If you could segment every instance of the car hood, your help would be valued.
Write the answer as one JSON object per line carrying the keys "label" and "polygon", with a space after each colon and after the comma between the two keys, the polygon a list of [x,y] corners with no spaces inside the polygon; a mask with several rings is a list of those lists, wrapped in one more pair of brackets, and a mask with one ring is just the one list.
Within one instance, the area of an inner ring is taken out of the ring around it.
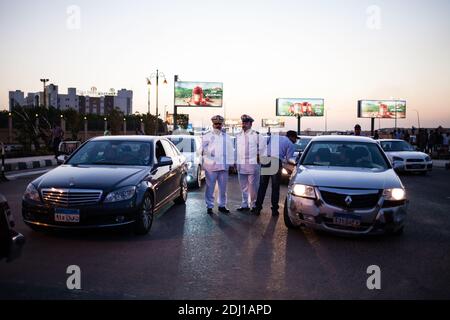
{"label": "car hood", "polygon": [[411,159],[423,159],[428,155],[424,153],[416,151],[399,151],[397,152],[386,152],[387,155],[392,158],[393,156],[397,157]]}
{"label": "car hood", "polygon": [[138,184],[148,171],[148,167],[136,167],[118,166],[114,167],[100,166],[93,166],[81,165],[77,166],[67,165],[62,165],[57,168],[50,171],[37,179],[33,183],[39,188],[69,188],[92,189],[111,190],[119,187]]}
{"label": "car hood", "polygon": [[347,188],[356,189],[375,189],[396,188],[403,187],[401,182],[397,175],[392,168],[382,171],[363,168],[340,168],[334,167],[300,166],[295,179],[295,183],[321,187]]}

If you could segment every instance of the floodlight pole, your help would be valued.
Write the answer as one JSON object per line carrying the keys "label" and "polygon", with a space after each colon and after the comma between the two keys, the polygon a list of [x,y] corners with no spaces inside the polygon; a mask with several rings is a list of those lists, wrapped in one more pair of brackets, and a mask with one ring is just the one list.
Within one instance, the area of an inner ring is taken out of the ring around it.
{"label": "floodlight pole", "polygon": [[395,101],[395,129],[397,129],[397,101]]}
{"label": "floodlight pole", "polygon": [[175,99],[175,91],[176,83],[178,80],[178,75],[175,75],[174,78],[174,105],[173,122],[173,130],[174,132],[177,128],[177,107]]}
{"label": "floodlight pole", "polygon": [[297,134],[300,135],[301,135],[301,114],[297,114]]}
{"label": "floodlight pole", "polygon": [[371,119],[371,136],[374,136],[375,118],[373,116]]}

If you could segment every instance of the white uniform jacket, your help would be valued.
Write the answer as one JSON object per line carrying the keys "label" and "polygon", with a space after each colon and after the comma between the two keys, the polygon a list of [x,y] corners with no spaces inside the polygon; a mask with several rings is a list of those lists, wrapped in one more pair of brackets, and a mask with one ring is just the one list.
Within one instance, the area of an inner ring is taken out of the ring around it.
{"label": "white uniform jacket", "polygon": [[229,135],[221,131],[217,130],[212,130],[202,135],[202,145],[203,155],[202,159],[203,165],[204,170],[209,171],[218,171],[229,170],[229,167],[235,164],[233,145],[231,139]]}
{"label": "white uniform jacket", "polygon": [[259,174],[260,166],[258,162],[258,158],[263,152],[265,145],[262,135],[250,128],[247,132],[242,131],[236,135],[236,157],[237,169],[239,173],[244,174]]}

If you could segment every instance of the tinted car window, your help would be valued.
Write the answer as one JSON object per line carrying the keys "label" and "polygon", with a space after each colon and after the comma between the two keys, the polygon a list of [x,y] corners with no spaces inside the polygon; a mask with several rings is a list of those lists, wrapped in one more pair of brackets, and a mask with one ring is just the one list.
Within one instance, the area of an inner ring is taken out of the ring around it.
{"label": "tinted car window", "polygon": [[166,155],[166,156],[170,157],[174,157],[178,156],[172,148],[169,142],[164,140],[161,140],[161,142],[164,148]]}
{"label": "tinted car window", "polygon": [[155,152],[156,158],[158,161],[161,157],[166,156],[167,156],[162,144],[161,141],[159,141],[156,143]]}
{"label": "tinted car window", "polygon": [[414,149],[411,145],[404,141],[382,141],[381,144],[382,148],[387,152],[391,152],[408,151],[414,151]]}
{"label": "tinted car window", "polygon": [[372,143],[344,142],[313,142],[306,154],[302,163],[304,165],[331,166],[344,167],[355,167],[375,169],[388,169],[389,165],[388,164],[383,156],[381,151],[377,145]]}
{"label": "tinted car window", "polygon": [[180,137],[173,136],[173,137],[168,138],[176,147],[180,152],[195,152],[197,147],[196,146],[196,142],[194,138],[190,138]]}
{"label": "tinted car window", "polygon": [[303,139],[298,140],[295,145],[295,149],[296,151],[300,151],[305,150],[306,147],[311,140],[312,139],[307,139],[301,138]]}
{"label": "tinted car window", "polygon": [[110,141],[93,141],[89,142],[79,149],[68,162],[68,164],[75,165],[100,165],[104,164],[113,165],[129,165],[148,166],[152,164],[151,143],[147,142],[131,141],[118,141],[112,140]]}

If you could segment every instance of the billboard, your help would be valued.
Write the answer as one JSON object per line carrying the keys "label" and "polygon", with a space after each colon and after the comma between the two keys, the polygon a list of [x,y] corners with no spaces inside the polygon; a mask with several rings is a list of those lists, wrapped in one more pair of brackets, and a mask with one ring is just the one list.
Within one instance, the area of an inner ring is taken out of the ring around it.
{"label": "billboard", "polygon": [[[187,128],[189,121],[189,115],[187,114],[177,114],[177,126],[181,127],[182,128]],[[169,125],[173,126],[174,124],[174,115],[172,114],[167,113],[166,116],[166,123]]]}
{"label": "billboard", "polygon": [[174,94],[175,106],[180,107],[222,107],[223,93],[223,84],[218,82],[190,82],[176,81],[175,86]]}
{"label": "billboard", "polygon": [[384,118],[389,119],[402,118],[406,118],[406,101],[400,100],[359,100],[358,103],[358,117],[363,118]]}
{"label": "billboard", "polygon": [[295,116],[299,115],[303,116],[318,117],[324,116],[324,99],[295,98],[278,98],[276,101],[276,116]]}
{"label": "billboard", "polygon": [[284,120],[276,119],[262,119],[262,125],[260,125],[264,128],[268,127],[273,128],[284,128],[285,126],[285,122]]}

